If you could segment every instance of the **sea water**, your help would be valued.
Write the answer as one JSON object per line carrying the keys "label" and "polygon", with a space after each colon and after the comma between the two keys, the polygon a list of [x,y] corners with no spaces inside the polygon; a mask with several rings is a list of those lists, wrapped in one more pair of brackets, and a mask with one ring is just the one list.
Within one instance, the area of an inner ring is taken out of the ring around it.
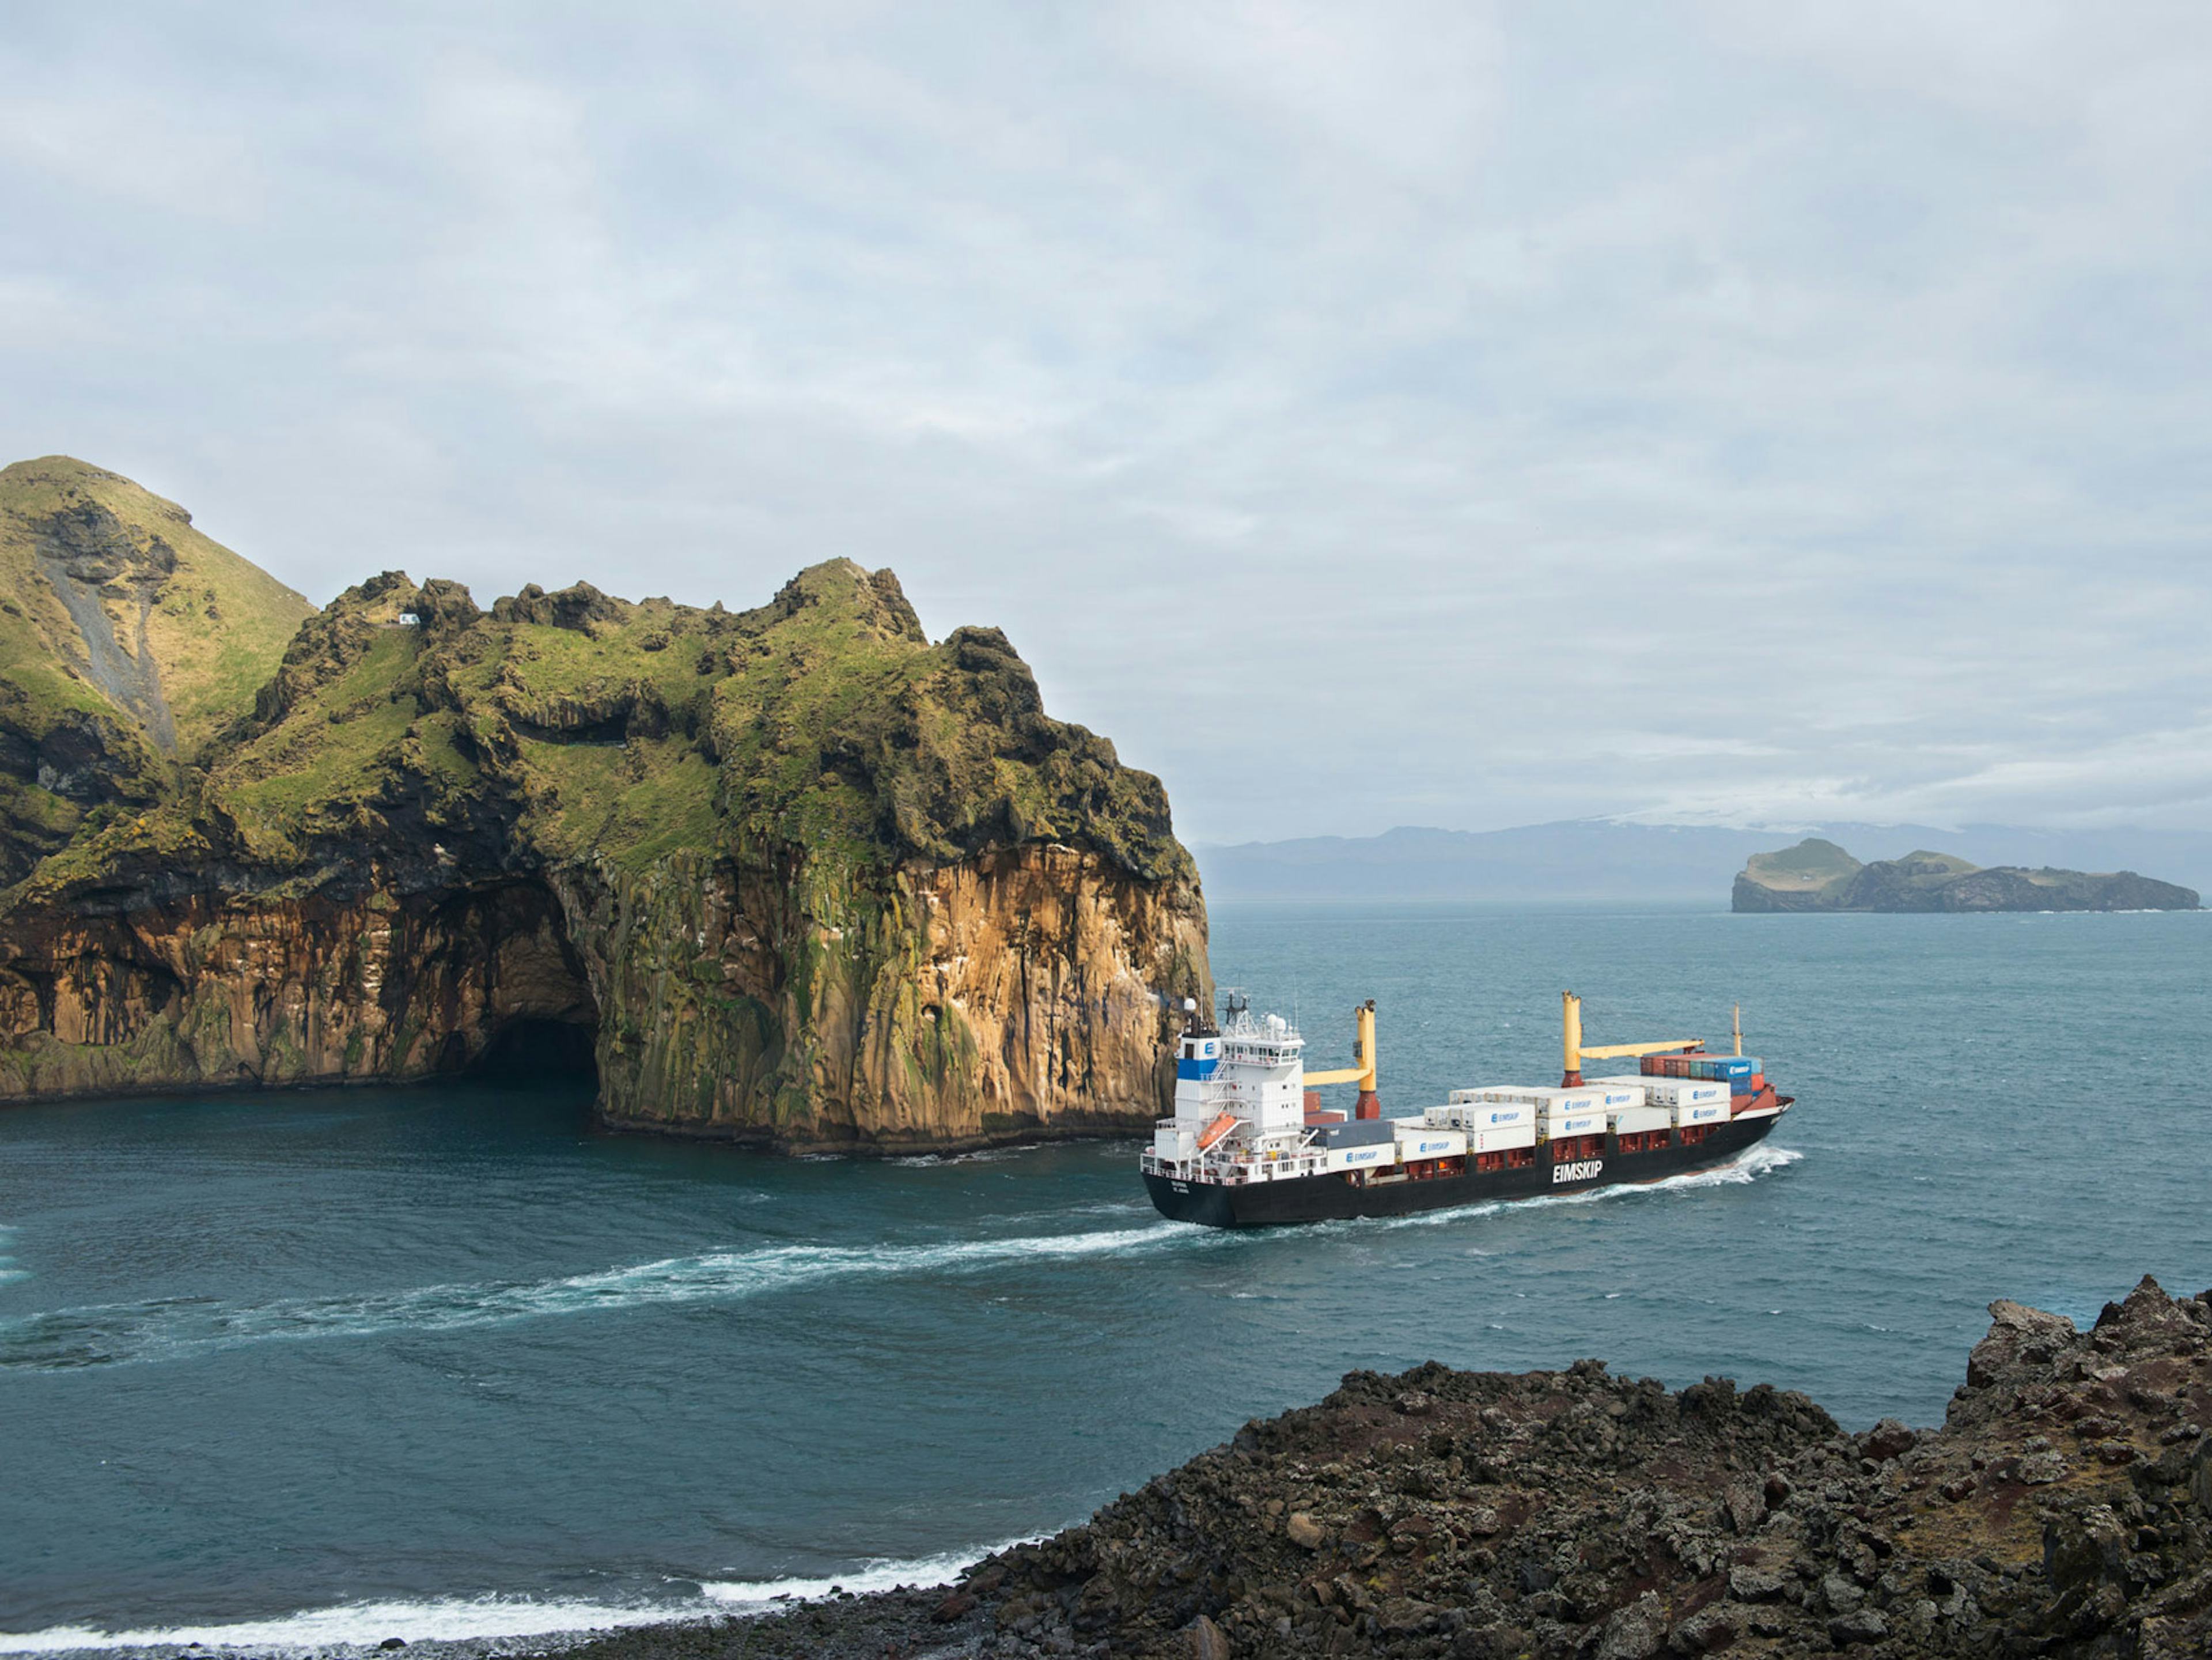
{"label": "sea water", "polygon": [[759,1605],[776,1596],[933,1579],[985,1548],[1060,1527],[1263,1415],[1321,1397],[1348,1368],[1560,1366],[1587,1354],[1677,1386],[1711,1373],[1808,1389],[1847,1424],[1939,1421],[1991,1298],[2008,1295],[2086,1320],[2148,1271],[2179,1292],[2212,1285],[2206,1132],[2212,1128],[2212,918],[2204,915],[1742,916],[1684,910],[1223,906],[1213,915],[1217,975],[1302,1022],[1315,1067],[1347,1065],[1354,1000],[1376,998],[1385,1110],[1409,1112],[1473,1084],[1555,1080],[1559,990],[1582,993],[1588,1042],[1725,1036],[1741,1001],[1747,1047],[1800,1106],[1737,1166],[1657,1187],[1240,1236],[1165,1224],[1144,1201],[1132,1140],[907,1159],[793,1158],[592,1131],[587,1085],[494,1085],[145,1099],[0,1110],[0,1652],[190,1641],[313,1651],[395,1636],[506,1637]]}

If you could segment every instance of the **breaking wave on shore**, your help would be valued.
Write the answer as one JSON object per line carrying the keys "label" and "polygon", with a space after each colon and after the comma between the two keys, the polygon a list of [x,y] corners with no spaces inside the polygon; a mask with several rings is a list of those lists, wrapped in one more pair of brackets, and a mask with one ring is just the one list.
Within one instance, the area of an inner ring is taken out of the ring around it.
{"label": "breaking wave on shore", "polygon": [[28,1656],[92,1651],[160,1653],[246,1649],[292,1660],[331,1660],[379,1652],[380,1645],[396,1637],[409,1645],[465,1645],[502,1639],[584,1638],[617,1629],[757,1615],[844,1593],[862,1595],[906,1588],[924,1589],[948,1583],[969,1565],[1037,1536],[1024,1537],[912,1559],[870,1558],[836,1574],[750,1580],[670,1580],[668,1596],[623,1601],[508,1596],[353,1602],[256,1619],[118,1630],[75,1624],[24,1633],[0,1633],[0,1655]]}

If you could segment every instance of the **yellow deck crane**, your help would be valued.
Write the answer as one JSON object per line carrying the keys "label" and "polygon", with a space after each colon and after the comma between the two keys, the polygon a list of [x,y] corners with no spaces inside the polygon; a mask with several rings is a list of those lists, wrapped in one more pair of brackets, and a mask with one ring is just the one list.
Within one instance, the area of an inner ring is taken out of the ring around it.
{"label": "yellow deck crane", "polygon": [[[1638,1057],[1652,1054],[1703,1049],[1703,1039],[1674,1040],[1604,1046],[1585,1047],[1582,1042],[1581,999],[1569,990],[1562,993],[1564,1069],[1563,1087],[1576,1088],[1583,1085],[1582,1063],[1584,1059],[1607,1059]],[[1736,1037],[1736,1054],[1741,1053],[1739,1012]]]}
{"label": "yellow deck crane", "polygon": [[[1632,1058],[1654,1054],[1705,1049],[1704,1039],[1697,1038],[1587,1047],[1582,1043],[1581,999],[1571,991],[1563,992],[1563,1087],[1579,1088],[1585,1083],[1580,1068],[1584,1059]],[[1304,1073],[1304,1085],[1310,1090],[1326,1085],[1357,1082],[1359,1090],[1353,1116],[1360,1118],[1379,1117],[1375,1000],[1371,999],[1355,1008],[1356,1032],[1353,1059],[1360,1064],[1346,1068]],[[1743,1054],[1739,1005],[1734,1020],[1735,1055]]]}
{"label": "yellow deck crane", "polygon": [[1353,1059],[1360,1064],[1352,1067],[1323,1072],[1308,1072],[1304,1074],[1304,1085],[1310,1089],[1323,1085],[1358,1082],[1358,1094],[1353,1115],[1358,1119],[1370,1119],[1379,1117],[1376,1036],[1376,1005],[1372,998],[1355,1008],[1356,1032]]}

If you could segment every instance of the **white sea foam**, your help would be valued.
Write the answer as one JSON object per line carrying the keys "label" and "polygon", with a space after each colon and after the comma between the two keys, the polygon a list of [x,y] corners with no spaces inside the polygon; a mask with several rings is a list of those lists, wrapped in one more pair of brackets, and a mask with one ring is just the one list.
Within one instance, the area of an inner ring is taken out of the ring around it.
{"label": "white sea foam", "polygon": [[785,1602],[819,1599],[840,1590],[858,1594],[890,1590],[899,1586],[929,1587],[950,1581],[970,1563],[1042,1535],[1027,1535],[994,1546],[910,1560],[872,1559],[839,1576],[758,1581],[702,1582],[702,1591],[727,1612],[769,1611]]}
{"label": "white sea foam", "polygon": [[970,1164],[996,1163],[1020,1156],[1031,1149],[1023,1146],[992,1146],[957,1152],[927,1153],[894,1157],[886,1161],[894,1166],[910,1168],[928,1168]]}
{"label": "white sea foam", "polygon": [[1747,1184],[1794,1164],[1804,1156],[1799,1150],[1776,1148],[1761,1142],[1724,1164],[1646,1183],[1624,1182],[1567,1194],[1539,1195],[1515,1200],[1491,1200],[1464,1206],[1395,1218],[1366,1219],[1324,1225],[1391,1229],[1436,1225],[1485,1217],[1506,1210],[1599,1203],[1630,1195],[1679,1192],[1717,1186]]}
{"label": "white sea foam", "polygon": [[1205,1243],[1221,1236],[1190,1225],[1163,1222],[1134,1228],[990,1238],[924,1245],[856,1247],[796,1244],[666,1259],[549,1280],[500,1284],[459,1284],[241,1305],[196,1298],[82,1307],[0,1319],[0,1366],[40,1370],[167,1359],[262,1341],[465,1329],[529,1320],[650,1306],[736,1301],[835,1280],[977,1271],[1016,1262],[1136,1253]]}
{"label": "white sea foam", "polygon": [[384,1639],[397,1636],[410,1642],[538,1637],[709,1616],[721,1610],[695,1600],[684,1604],[611,1604],[581,1601],[488,1596],[477,1598],[354,1602],[256,1620],[211,1624],[108,1631],[88,1627],[58,1627],[29,1633],[0,1633],[0,1655],[33,1655],[100,1650],[180,1649],[191,1644],[214,1650],[242,1648],[285,1657],[343,1655],[372,1650]]}
{"label": "white sea foam", "polygon": [[908,1586],[922,1589],[947,1582],[969,1564],[1037,1535],[917,1559],[868,1558],[841,1573],[822,1577],[700,1582],[698,1596],[664,1601],[617,1602],[509,1596],[351,1602],[255,1620],[110,1631],[86,1626],[56,1627],[28,1633],[0,1633],[0,1655],[29,1656],[99,1651],[181,1649],[191,1644],[210,1650],[247,1649],[296,1660],[362,1654],[393,1636],[414,1644],[583,1634],[641,1625],[758,1614],[844,1591],[860,1594]]}

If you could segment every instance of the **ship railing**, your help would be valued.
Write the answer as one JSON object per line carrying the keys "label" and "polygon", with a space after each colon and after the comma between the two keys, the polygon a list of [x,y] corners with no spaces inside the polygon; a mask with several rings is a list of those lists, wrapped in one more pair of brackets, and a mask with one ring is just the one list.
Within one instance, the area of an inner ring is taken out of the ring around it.
{"label": "ship railing", "polygon": [[1326,1158],[1310,1154],[1294,1152],[1256,1160],[1247,1157],[1223,1159],[1203,1157],[1197,1162],[1226,1184],[1240,1185],[1311,1176],[1326,1172]]}

